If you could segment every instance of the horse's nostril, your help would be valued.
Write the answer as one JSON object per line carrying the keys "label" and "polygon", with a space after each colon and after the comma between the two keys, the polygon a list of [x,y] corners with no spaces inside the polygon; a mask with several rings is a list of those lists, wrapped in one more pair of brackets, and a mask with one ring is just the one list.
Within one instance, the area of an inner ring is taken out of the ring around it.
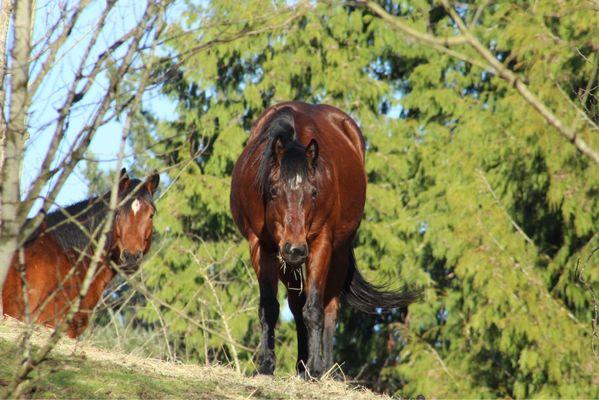
{"label": "horse's nostril", "polygon": [[128,250],[124,250],[122,253],[122,261],[127,262],[125,263],[131,264],[139,262],[141,260],[143,256],[143,252],[138,250],[139,251],[136,251],[132,252]]}
{"label": "horse's nostril", "polygon": [[283,252],[290,255],[292,247],[290,243],[288,242],[286,242],[283,247]]}
{"label": "horse's nostril", "polygon": [[306,257],[308,252],[308,249],[306,244],[304,244],[297,246],[291,244],[291,243],[287,242],[283,247],[283,251],[286,255],[296,257]]}
{"label": "horse's nostril", "polygon": [[297,255],[295,256],[305,257],[307,254],[307,246],[305,245],[300,245],[302,246],[292,247],[292,254]]}

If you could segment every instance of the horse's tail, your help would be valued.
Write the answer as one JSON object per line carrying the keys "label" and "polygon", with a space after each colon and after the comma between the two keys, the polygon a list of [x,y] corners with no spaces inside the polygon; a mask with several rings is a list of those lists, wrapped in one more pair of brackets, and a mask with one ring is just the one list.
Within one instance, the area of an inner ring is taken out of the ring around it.
{"label": "horse's tail", "polygon": [[362,276],[357,267],[353,250],[352,248],[350,256],[350,262],[346,284],[344,290],[345,297],[350,305],[361,312],[372,314],[382,312],[389,312],[395,308],[404,307],[418,300],[422,297],[423,289],[412,289],[404,288],[398,291],[389,290],[387,285],[380,286],[371,284]]}

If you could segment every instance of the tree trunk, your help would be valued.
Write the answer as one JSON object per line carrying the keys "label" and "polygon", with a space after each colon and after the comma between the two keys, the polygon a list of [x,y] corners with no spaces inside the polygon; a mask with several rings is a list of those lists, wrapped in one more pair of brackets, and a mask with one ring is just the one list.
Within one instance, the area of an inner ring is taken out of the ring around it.
{"label": "tree trunk", "polygon": [[0,289],[3,285],[12,256],[17,247],[19,231],[23,221],[19,221],[20,185],[20,179],[26,129],[27,113],[29,100],[28,95],[29,66],[31,50],[31,42],[32,4],[31,0],[16,0],[14,6],[13,22],[14,36],[14,42],[11,55],[11,90],[8,119],[6,127],[4,163],[0,178],[1,186],[0,190],[1,194],[2,222],[0,233]]}
{"label": "tree trunk", "polygon": [[[3,166],[5,149],[6,123],[4,112],[5,111],[4,106],[6,97],[5,84],[5,78],[7,74],[6,65],[7,56],[6,49],[6,45],[8,33],[8,29],[12,8],[12,0],[2,0],[0,7],[0,107],[0,177]],[[0,207],[0,230],[1,232],[2,211],[2,207]],[[1,199],[1,189],[0,192],[0,205],[2,204]]]}

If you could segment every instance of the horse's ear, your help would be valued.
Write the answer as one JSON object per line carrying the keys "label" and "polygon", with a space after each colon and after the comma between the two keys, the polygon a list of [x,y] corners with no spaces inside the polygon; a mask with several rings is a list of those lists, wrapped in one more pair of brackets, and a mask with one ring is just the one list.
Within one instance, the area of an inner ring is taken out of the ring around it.
{"label": "horse's ear", "polygon": [[126,170],[126,168],[122,168],[119,174],[119,193],[122,193],[128,186],[130,182],[130,179],[128,174]]}
{"label": "horse's ear", "polygon": [[123,180],[124,179],[129,179],[128,172],[127,174],[126,168],[122,168],[119,174],[119,181]]}
{"label": "horse's ear", "polygon": [[278,166],[280,166],[285,148],[283,141],[282,136],[278,135],[275,139],[273,143],[273,147],[272,150],[277,167]]}
{"label": "horse's ear", "polygon": [[319,148],[317,143],[315,139],[312,139],[306,148],[305,153],[308,163],[311,167],[315,167],[319,152]]}
{"label": "horse's ear", "polygon": [[159,184],[160,178],[160,177],[157,171],[154,171],[154,173],[146,179],[145,185],[149,192],[150,192],[153,196]]}

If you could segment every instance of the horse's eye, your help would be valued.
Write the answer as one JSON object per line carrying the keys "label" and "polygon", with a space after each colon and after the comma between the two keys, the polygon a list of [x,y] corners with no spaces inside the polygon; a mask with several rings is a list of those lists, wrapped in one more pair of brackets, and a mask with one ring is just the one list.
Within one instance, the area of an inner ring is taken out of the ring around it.
{"label": "horse's eye", "polygon": [[311,192],[312,198],[316,198],[316,197],[318,193],[317,189],[316,188],[312,188]]}
{"label": "horse's eye", "polygon": [[277,195],[277,189],[275,187],[271,187],[269,190],[269,194],[270,198],[275,198]]}

